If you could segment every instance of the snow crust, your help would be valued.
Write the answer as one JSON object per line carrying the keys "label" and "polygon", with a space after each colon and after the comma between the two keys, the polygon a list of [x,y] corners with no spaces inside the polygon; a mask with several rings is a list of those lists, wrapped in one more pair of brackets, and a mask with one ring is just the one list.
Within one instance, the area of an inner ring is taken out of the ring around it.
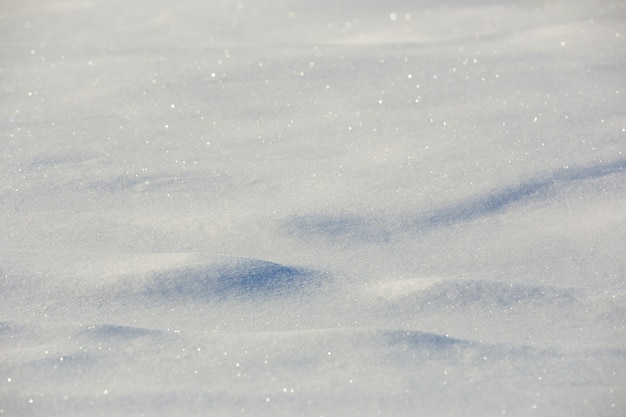
{"label": "snow crust", "polygon": [[0,416],[188,416],[192,415],[315,416],[626,416],[626,5],[621,1],[520,1],[192,0],[4,0],[0,12]]}

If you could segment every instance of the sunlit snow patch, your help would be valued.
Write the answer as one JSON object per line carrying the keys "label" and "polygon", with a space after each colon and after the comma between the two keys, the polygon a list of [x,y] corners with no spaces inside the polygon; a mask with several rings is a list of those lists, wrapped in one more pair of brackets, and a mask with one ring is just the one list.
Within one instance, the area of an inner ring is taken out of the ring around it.
{"label": "sunlit snow patch", "polygon": [[375,287],[368,288],[368,292],[387,299],[392,300],[401,297],[405,297],[417,292],[423,291],[431,287],[444,278],[428,277],[430,278],[423,278],[405,279],[381,282],[374,286]]}

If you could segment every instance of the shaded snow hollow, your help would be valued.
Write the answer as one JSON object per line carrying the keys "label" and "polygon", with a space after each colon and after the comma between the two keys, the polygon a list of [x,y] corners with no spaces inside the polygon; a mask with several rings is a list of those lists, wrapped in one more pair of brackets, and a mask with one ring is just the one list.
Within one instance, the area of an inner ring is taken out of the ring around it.
{"label": "shaded snow hollow", "polygon": [[523,416],[626,416],[626,90],[626,8],[622,1],[419,1],[106,0],[5,0],[0,7],[0,415],[13,416]]}

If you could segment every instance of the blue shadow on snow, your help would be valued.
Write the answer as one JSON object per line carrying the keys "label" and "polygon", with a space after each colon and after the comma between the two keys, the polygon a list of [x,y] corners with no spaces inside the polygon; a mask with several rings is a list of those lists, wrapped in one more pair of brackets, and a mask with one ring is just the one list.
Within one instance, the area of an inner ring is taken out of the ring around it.
{"label": "blue shadow on snow", "polygon": [[550,196],[558,185],[563,183],[590,180],[626,171],[626,159],[621,159],[611,163],[582,167],[562,168],[512,186],[505,187],[483,195],[452,203],[441,208],[387,217],[379,216],[365,216],[353,214],[330,215],[318,214],[299,216],[289,219],[285,225],[288,233],[302,238],[317,237],[340,240],[370,242],[388,241],[394,234],[407,232],[412,233],[426,232],[436,229],[474,220],[504,211],[512,205],[544,200]]}

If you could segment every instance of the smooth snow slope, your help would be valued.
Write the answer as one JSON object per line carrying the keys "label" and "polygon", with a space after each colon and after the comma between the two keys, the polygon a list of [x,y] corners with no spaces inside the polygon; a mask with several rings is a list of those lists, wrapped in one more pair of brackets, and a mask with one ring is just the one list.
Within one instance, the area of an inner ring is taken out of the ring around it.
{"label": "smooth snow slope", "polygon": [[233,416],[624,416],[626,410],[626,4],[621,0],[563,1],[185,0],[3,0],[0,7],[0,412],[1,416]]}

